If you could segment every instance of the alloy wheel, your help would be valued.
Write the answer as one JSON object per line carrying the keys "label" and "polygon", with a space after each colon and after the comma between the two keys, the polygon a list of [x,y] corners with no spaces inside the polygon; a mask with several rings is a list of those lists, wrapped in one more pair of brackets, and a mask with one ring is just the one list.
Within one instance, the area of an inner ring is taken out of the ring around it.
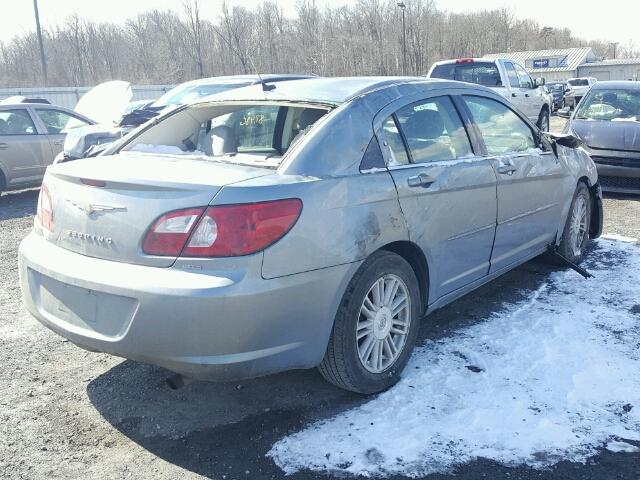
{"label": "alloy wheel", "polygon": [[579,257],[582,253],[582,248],[587,231],[587,202],[584,196],[581,195],[576,198],[572,214],[569,235],[570,243],[574,256]]}
{"label": "alloy wheel", "polygon": [[376,280],[367,293],[360,308],[358,321],[356,329],[356,338],[359,360],[366,370],[372,373],[380,373],[386,370],[394,364],[402,352],[408,336],[411,319],[411,301],[408,289],[404,281],[398,276],[391,274],[387,274]]}

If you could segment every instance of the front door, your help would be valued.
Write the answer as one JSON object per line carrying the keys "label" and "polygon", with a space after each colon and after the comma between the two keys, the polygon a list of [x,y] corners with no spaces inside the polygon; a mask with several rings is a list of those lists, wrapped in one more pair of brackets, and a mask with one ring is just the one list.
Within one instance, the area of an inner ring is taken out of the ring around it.
{"label": "front door", "polygon": [[402,107],[384,120],[380,133],[386,161],[397,188],[400,204],[408,226],[410,239],[425,251],[430,270],[429,303],[488,274],[491,251],[494,238],[496,214],[496,177],[490,162],[473,151],[467,132],[450,97],[440,96],[418,101]]}
{"label": "front door", "polygon": [[497,100],[478,96],[463,96],[464,100],[479,130],[491,162],[498,178],[497,196],[498,200],[497,229],[491,262],[491,272],[497,271],[540,253],[555,240],[561,209],[561,193],[563,189],[563,180],[568,173],[546,143],[539,144],[539,137],[530,125],[505,104]]}

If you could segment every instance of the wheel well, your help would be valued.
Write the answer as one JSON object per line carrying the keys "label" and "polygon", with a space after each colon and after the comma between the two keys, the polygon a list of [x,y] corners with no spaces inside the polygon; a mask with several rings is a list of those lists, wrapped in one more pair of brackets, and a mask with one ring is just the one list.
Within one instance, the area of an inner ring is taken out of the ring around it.
{"label": "wheel well", "polygon": [[597,200],[597,195],[598,185],[592,185],[588,177],[584,176],[579,178],[577,183],[584,183],[590,191],[591,197],[591,208],[590,231],[589,233],[591,238],[595,238],[599,237],[602,231],[603,222],[603,218],[601,218],[601,210],[598,205]]}
{"label": "wheel well", "polygon": [[426,307],[428,300],[429,274],[428,265],[426,258],[422,250],[414,243],[407,241],[398,241],[385,245],[382,249],[398,254],[406,260],[412,268],[418,280],[422,299],[423,307]]}
{"label": "wheel well", "polygon": [[0,169],[0,192],[2,192],[6,187],[6,179],[3,172],[1,168]]}
{"label": "wheel well", "polygon": [[549,105],[545,103],[542,107],[541,110],[540,114],[541,114],[546,111],[548,114],[550,110],[549,107]]}

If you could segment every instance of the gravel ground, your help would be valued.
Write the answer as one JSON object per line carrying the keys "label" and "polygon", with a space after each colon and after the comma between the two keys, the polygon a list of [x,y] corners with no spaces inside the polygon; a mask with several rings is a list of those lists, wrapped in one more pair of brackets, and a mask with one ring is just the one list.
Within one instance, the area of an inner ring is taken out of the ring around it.
{"label": "gravel ground", "polygon": [[[265,455],[275,441],[309,423],[363,403],[363,398],[328,386],[314,370],[289,372],[247,382],[226,384],[194,383],[174,392],[164,384],[168,371],[79,349],[39,325],[22,308],[18,283],[17,246],[31,228],[38,192],[24,191],[0,196],[0,400],[0,478],[23,479],[65,478],[173,478],[260,479],[283,478],[283,474]],[[446,335],[485,317],[505,302],[519,301],[544,281],[552,268],[534,260],[432,315],[420,330],[419,343]],[[640,454],[602,452],[585,464],[561,463],[547,471],[505,467],[482,459],[463,466],[451,475],[432,475],[429,479],[509,478],[514,479],[640,479]],[[640,201],[632,198],[608,198],[605,203],[605,232],[640,237]],[[305,472],[287,477],[294,479],[328,478]]]}

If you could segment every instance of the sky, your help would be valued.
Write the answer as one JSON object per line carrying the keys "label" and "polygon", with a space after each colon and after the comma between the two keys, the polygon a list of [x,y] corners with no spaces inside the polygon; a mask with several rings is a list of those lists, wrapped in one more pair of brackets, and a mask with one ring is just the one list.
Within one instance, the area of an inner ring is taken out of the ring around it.
{"label": "sky", "polygon": [[[511,9],[517,17],[535,19],[542,25],[557,27],[569,27],[576,36],[590,40],[600,39],[614,41],[626,45],[632,40],[636,46],[640,46],[640,30],[638,26],[638,18],[640,14],[640,3],[636,0],[608,0],[604,9],[602,1],[596,4],[594,0],[539,0],[531,1],[481,0],[436,0],[436,4],[441,8],[456,12],[507,7]],[[44,28],[63,23],[66,18],[74,13],[97,22],[109,21],[123,24],[127,19],[152,8],[180,10],[180,0],[39,0],[41,23]],[[9,40],[12,36],[34,30],[33,0],[0,0],[3,12],[0,16],[0,41]],[[202,0],[203,15],[208,18],[216,18],[220,11],[223,0]],[[239,5],[252,9],[263,0],[227,0],[228,6]],[[319,5],[340,6],[346,4],[353,4],[357,0],[316,0]],[[297,0],[276,0],[285,10],[294,8]],[[411,0],[404,0],[409,4]]]}

